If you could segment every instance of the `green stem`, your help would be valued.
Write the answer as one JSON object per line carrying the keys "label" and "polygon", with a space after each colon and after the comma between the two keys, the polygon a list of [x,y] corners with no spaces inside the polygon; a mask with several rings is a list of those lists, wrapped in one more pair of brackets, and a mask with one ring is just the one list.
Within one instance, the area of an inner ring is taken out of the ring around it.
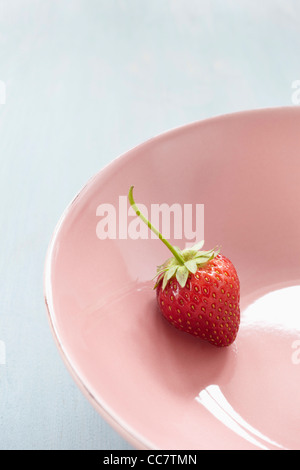
{"label": "green stem", "polygon": [[172,253],[179,263],[183,265],[185,261],[184,260],[182,256],[177,251],[169,242],[169,241],[165,239],[159,231],[152,225],[150,221],[148,221],[138,208],[134,200],[132,192],[134,187],[132,186],[131,185],[129,192],[128,197],[130,204],[134,210],[137,215],[158,237],[168,248]]}

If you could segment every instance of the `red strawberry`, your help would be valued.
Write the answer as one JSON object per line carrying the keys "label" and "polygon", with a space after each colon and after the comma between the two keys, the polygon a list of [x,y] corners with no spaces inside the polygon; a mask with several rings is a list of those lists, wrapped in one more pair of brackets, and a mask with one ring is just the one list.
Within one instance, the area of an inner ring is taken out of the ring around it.
{"label": "red strawberry", "polygon": [[198,268],[195,273],[190,272],[185,285],[181,286],[175,275],[168,281],[166,286],[163,290],[164,274],[159,275],[159,280],[157,284],[157,301],[163,315],[171,324],[180,329],[195,336],[206,340],[212,344],[219,347],[231,345],[236,337],[240,322],[240,311],[239,307],[240,291],[239,279],[232,263],[222,255],[219,254]]}
{"label": "red strawberry", "polygon": [[204,243],[203,241],[188,249],[181,250],[172,246],[145,217],[141,214],[134,201],[132,193],[133,187],[131,187],[129,193],[129,201],[136,213],[163,242],[173,254],[165,263],[157,268],[157,281],[155,285],[157,292],[157,301],[162,314],[173,326],[196,337],[206,341],[217,347],[229,346],[236,338],[240,323],[240,284],[235,268],[229,259],[219,253],[220,250],[200,251]]}

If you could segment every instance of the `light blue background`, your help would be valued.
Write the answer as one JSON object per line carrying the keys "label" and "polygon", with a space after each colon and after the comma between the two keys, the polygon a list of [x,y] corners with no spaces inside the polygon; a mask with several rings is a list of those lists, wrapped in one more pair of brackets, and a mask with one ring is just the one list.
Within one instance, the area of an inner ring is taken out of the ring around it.
{"label": "light blue background", "polygon": [[299,46],[300,26],[300,0],[4,0],[0,0],[0,79],[5,84],[6,101],[0,104],[0,350],[0,449],[130,449],[130,445],[115,433],[94,410],[72,380],[56,348],[49,328],[43,297],[43,274],[45,254],[53,230],[62,212],[88,179],[117,156],[152,136],[174,127],[216,115],[252,108],[297,105],[292,102],[292,83],[300,78]]}

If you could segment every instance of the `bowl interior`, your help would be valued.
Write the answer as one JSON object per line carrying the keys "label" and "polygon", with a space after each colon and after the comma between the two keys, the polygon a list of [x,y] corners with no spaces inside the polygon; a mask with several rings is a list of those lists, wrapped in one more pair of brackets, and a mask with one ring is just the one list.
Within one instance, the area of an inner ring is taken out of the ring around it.
{"label": "bowl interior", "polygon": [[[74,377],[91,402],[110,423],[138,448],[192,449],[211,448],[295,448],[299,442],[300,392],[298,361],[293,359],[300,335],[298,289],[300,277],[300,228],[299,209],[300,143],[299,138],[300,108],[283,108],[238,113],[184,126],[152,139],[120,157],[90,180],[67,209],[56,230],[49,249],[45,274],[45,294],[54,335],[64,359]],[[206,250],[221,244],[222,251],[235,265],[240,278],[242,322],[237,341],[229,348],[220,351],[172,328],[157,312],[152,280],[157,267],[170,255],[167,248],[156,238],[143,230],[129,209],[126,196],[131,185],[135,186],[135,200],[151,216],[162,202],[174,209],[170,222],[170,242],[182,247],[204,236]],[[174,207],[181,208],[182,219],[176,217]],[[191,212],[194,223],[185,231]],[[109,231],[109,239],[99,239],[105,231]],[[196,206],[199,210],[199,224],[195,222]]]}

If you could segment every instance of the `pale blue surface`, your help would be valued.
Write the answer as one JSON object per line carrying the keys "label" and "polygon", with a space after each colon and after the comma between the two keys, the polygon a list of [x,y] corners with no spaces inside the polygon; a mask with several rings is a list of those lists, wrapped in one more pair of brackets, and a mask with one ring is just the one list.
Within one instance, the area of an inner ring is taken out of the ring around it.
{"label": "pale blue surface", "polygon": [[0,449],[130,449],[129,445],[110,428],[94,410],[72,380],[57,351],[48,325],[43,297],[43,273],[46,250],[53,230],[60,215],[73,197],[89,178],[117,156],[152,136],[171,128],[207,117],[250,108],[292,105],[292,82],[300,79],[299,58],[300,0],[99,0],[0,0],[0,78],[6,86],[6,103],[0,105],[0,240],[1,244],[0,273]]}

